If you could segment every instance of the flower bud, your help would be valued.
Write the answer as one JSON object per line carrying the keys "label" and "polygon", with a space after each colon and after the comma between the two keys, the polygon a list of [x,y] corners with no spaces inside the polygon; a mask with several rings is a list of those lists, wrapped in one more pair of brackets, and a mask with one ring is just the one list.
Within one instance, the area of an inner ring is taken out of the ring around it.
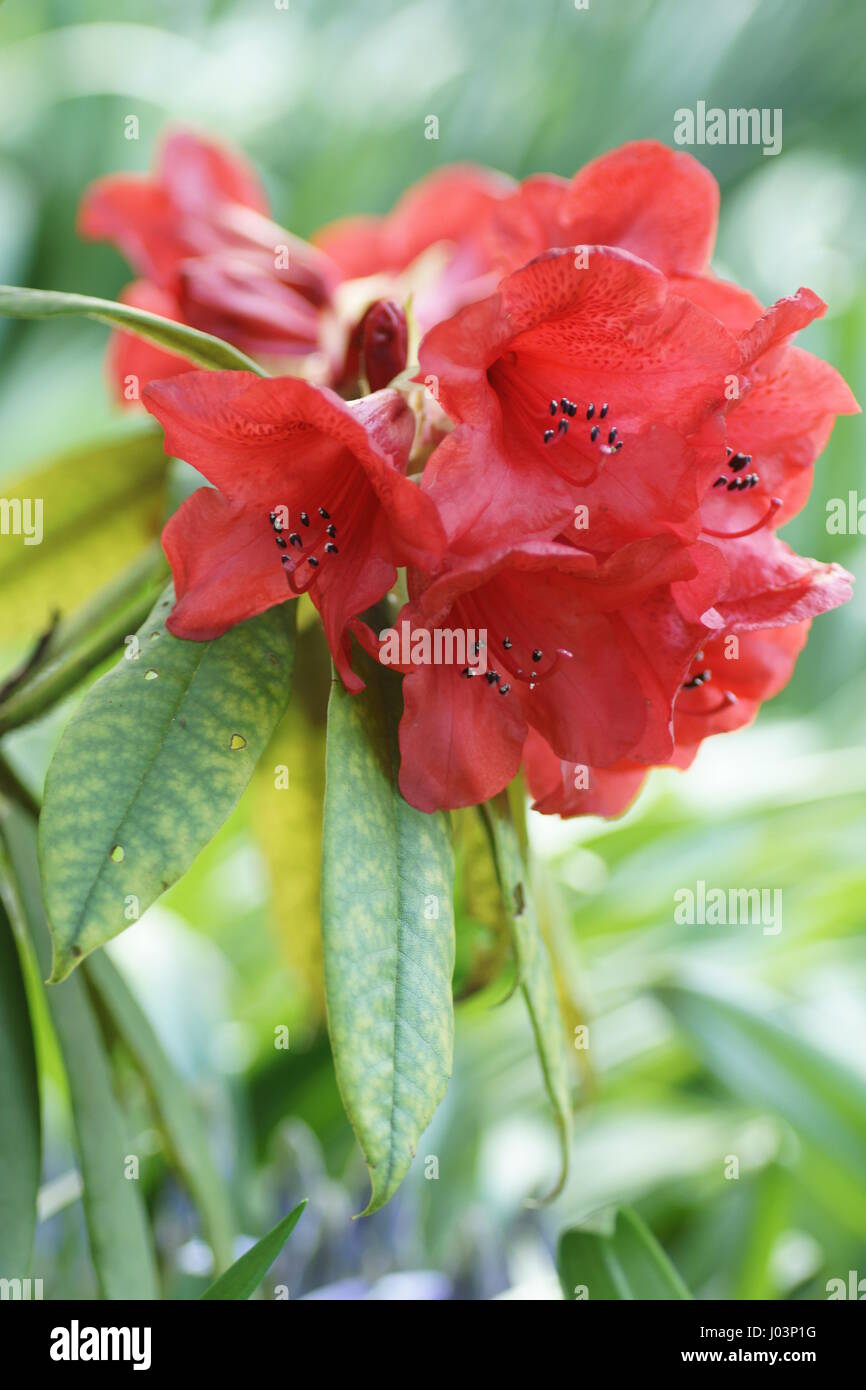
{"label": "flower bud", "polygon": [[405,313],[399,305],[389,300],[376,300],[366,311],[353,330],[348,345],[344,373],[346,380],[366,377],[371,393],[383,388],[406,367],[408,348],[408,331]]}

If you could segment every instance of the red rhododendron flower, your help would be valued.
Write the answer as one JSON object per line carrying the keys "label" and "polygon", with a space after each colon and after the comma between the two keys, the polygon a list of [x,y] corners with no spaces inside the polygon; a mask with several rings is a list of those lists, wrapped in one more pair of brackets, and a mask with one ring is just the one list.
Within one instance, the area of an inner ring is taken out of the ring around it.
{"label": "red rhododendron flower", "polygon": [[[669,292],[684,297],[716,316],[740,340],[736,395],[724,396],[724,409],[730,420],[724,470],[706,480],[702,470],[698,481],[715,485],[704,501],[704,525],[728,533],[761,523],[781,525],[804,505],[811,482],[810,466],[826,444],[836,415],[859,409],[841,376],[824,361],[787,345],[786,338],[826,308],[811,291],[803,290],[773,308],[759,327],[764,310],[752,294],[713,276],[707,269],[715,238],[719,196],[714,177],[691,156],[651,141],[639,141],[597,158],[568,181],[552,175],[532,176],[510,195],[491,204],[483,241],[486,255],[505,275],[550,248],[601,243],[626,249],[666,273]],[[622,483],[605,478],[621,495],[645,488],[647,471],[636,451],[617,466]],[[610,514],[601,480],[596,493],[596,513]],[[691,486],[677,489],[678,513],[683,513]],[[737,504],[734,517],[730,492]]]}
{"label": "red rhododendron flower", "polygon": [[[812,617],[850,599],[850,576],[840,567],[801,558],[771,535],[760,535],[726,546],[729,576],[724,595],[714,607],[722,623],[696,651],[676,698],[674,714],[675,748],[666,763],[683,769],[691,764],[701,742],[708,736],[738,729],[753,721],[762,702],[778,693],[786,684],[808,636]],[[548,742],[534,732],[526,741],[524,766],[535,809],[548,814],[619,816],[637,796],[649,770],[645,762],[629,756],[605,767],[561,759]]]}
{"label": "red rhododendron flower", "polygon": [[716,303],[705,282],[687,300],[651,266],[608,248],[584,248],[587,264],[577,269],[574,251],[549,252],[505,279],[496,294],[432,329],[420,346],[421,379],[433,384],[441,404],[459,426],[440,447],[425,475],[425,488],[435,495],[453,545],[464,550],[481,528],[494,542],[514,523],[534,534],[564,523],[575,504],[590,507],[588,546],[605,548],[673,525],[682,537],[740,534],[787,518],[803,504],[811,481],[810,465],[829,435],[835,416],[858,408],[845,383],[830,366],[788,344],[789,335],[825,311],[823,301],[806,289],[778,303],[736,336],[703,304]]}
{"label": "red rhododendron flower", "polygon": [[[442,407],[459,426],[439,447],[425,473],[425,489],[435,493],[452,545],[462,550],[483,538],[495,544],[518,528],[529,533],[555,530],[567,521],[582,490],[598,477],[603,467],[618,468],[623,443],[636,455],[628,468],[640,476],[646,466],[637,453],[636,436],[653,424],[676,430],[683,438],[696,432],[721,405],[724,380],[740,363],[736,340],[715,317],[669,291],[663,274],[623,251],[593,246],[578,267],[574,250],[550,251],[506,278],[494,295],[433,328],[421,342],[419,378],[432,386]],[[720,437],[707,466],[716,473],[724,456]]]}
{"label": "red rhododendron flower", "polygon": [[[704,737],[742,727],[788,679],[812,617],[849,597],[849,575],[794,555],[773,533],[806,503],[814,462],[839,415],[859,408],[838,372],[792,343],[792,337],[826,310],[819,296],[804,288],[768,307],[710,271],[719,200],[715,179],[691,156],[645,140],[601,156],[568,179],[542,173],[520,183],[469,165],[438,171],[414,185],[385,217],[350,217],[320,230],[315,248],[293,243],[289,268],[278,273],[272,258],[278,237],[259,187],[243,165],[194,137],[174,136],[151,179],[105,179],[87,196],[81,216],[85,232],[115,239],[144,278],[126,291],[130,301],[213,332],[264,358],[314,352],[340,279],[335,321],[354,324],[341,348],[330,334],[331,381],[374,394],[350,403],[298,380],[191,372],[180,358],[123,336],[113,346],[114,373],[154,379],[145,401],[166,427],[166,449],[194,464],[216,486],[187,500],[164,532],[178,599],[169,625],[180,635],[203,639],[307,588],[322,615],[334,659],[349,690],[362,687],[350,664],[350,630],[372,651],[384,654],[360,616],[392,586],[398,565],[409,565],[409,600],[398,621],[413,636],[486,630],[486,670],[400,659],[405,706],[400,731],[402,793],[422,810],[473,804],[504,788],[523,761],[539,810],[617,814],[634,797],[651,765],[687,766]],[[405,368],[409,335],[403,305],[409,294],[423,332],[416,380],[428,388],[427,405],[386,389]],[[420,488],[405,476],[414,439],[413,470],[424,467]]]}
{"label": "red rhododendron flower", "polygon": [[[529,725],[539,730],[563,758],[607,764],[628,753],[651,760],[667,757],[673,749],[672,706],[699,640],[711,629],[693,616],[707,608],[728,577],[714,547],[701,544],[686,550],[669,536],[626,546],[603,564],[571,544],[532,540],[510,549],[458,561],[430,581],[414,575],[414,594],[397,621],[397,630],[407,621],[413,634],[420,629],[486,633],[486,671],[450,664],[404,664],[404,713],[400,724],[401,788],[406,799],[423,810],[474,804],[500,791],[517,771]],[[369,647],[371,637],[356,623],[356,630]]]}
{"label": "red rhododendron flower", "polygon": [[143,401],[164,427],[166,452],[192,463],[215,487],[200,489],[185,501],[166,526],[162,539],[173,572],[177,602],[167,623],[174,635],[201,640],[217,637],[230,626],[306,591],[321,614],[334,660],[348,689],[364,688],[350,666],[348,623],[391,589],[398,564],[435,565],[444,539],[434,505],[404,476],[415,419],[397,392],[383,391],[353,403],[295,378],[262,379],[246,372],[195,372],[148,386]]}
{"label": "red rhododendron flower", "polygon": [[[321,348],[321,319],[340,274],[324,254],[269,221],[267,199],[254,174],[240,158],[188,132],[177,132],[164,141],[153,176],[112,175],[95,182],[84,196],[79,213],[79,229],[86,237],[111,240],[143,278],[132,286],[126,300],[147,308],[158,300],[162,314],[229,340],[244,351],[275,360],[307,354]],[[160,366],[158,358],[144,357],[128,333],[113,345],[112,368],[123,386],[126,377],[139,376],[143,385]]]}

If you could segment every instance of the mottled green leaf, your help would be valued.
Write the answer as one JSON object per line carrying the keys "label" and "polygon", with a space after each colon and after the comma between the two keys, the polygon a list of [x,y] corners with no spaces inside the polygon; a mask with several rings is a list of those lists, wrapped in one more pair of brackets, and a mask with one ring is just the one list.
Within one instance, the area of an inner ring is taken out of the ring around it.
{"label": "mottled green leaf", "polygon": [[247,1300],[253,1294],[278,1255],[295,1227],[307,1204],[306,1198],[294,1208],[268,1233],[245,1253],[217,1280],[202,1295],[203,1300]]}
{"label": "mottled green leaf", "polygon": [[446,1089],[452,1063],[453,1031],[452,975],[454,963],[453,864],[447,820],[443,814],[427,815],[409,806],[399,793],[397,728],[401,710],[399,679],[372,661],[364,661],[365,692],[350,697],[337,679],[333,683],[329,707],[322,889],[324,967],[330,1033],[340,1093],[370,1170],[372,1190],[366,1213],[375,1212],[393,1195],[408,1169],[419,1141]]}
{"label": "mottled green leaf", "polygon": [[93,686],[65,730],[48,772],[39,833],[45,900],[54,940],[53,982],[64,979],[80,959],[125,928],[182,875],[234,807],[288,702],[294,650],[294,604],[282,604],[208,642],[180,641],[164,627],[173,597],[168,589],[119,663]]}
{"label": "mottled green leaf", "polygon": [[560,1137],[562,1162],[559,1180],[546,1200],[551,1200],[561,1191],[567,1177],[571,1143],[572,1117],[564,1030],[549,953],[538,923],[518,834],[510,812],[507,792],[487,803],[486,815],[494,850],[502,893],[511,928],[517,982],[525,1000],[532,1026],[545,1084],[553,1109]]}
{"label": "mottled green leaf", "polygon": [[617,1210],[613,1232],[609,1234],[575,1228],[565,1231],[559,1241],[557,1265],[565,1299],[614,1300],[688,1300],[692,1296],[664,1251],[635,1211],[625,1207]]}
{"label": "mottled green leaf", "polygon": [[41,1130],[36,1061],[27,997],[17,948],[6,909],[0,901],[0,1176],[0,1276],[11,1278],[23,1278],[28,1276],[36,1219],[36,1203],[41,1169]]}
{"label": "mottled green leaf", "polygon": [[246,369],[262,376],[268,375],[258,364],[237,349],[217,337],[142,309],[118,302],[78,294],[2,285],[0,289],[0,315],[26,319],[37,319],[65,316],[81,316],[130,331],[204,368],[219,369]]}
{"label": "mottled green leaf", "polygon": [[230,1263],[234,1225],[228,1191],[212,1160],[206,1132],[184,1084],[166,1055],[146,1014],[105,952],[99,951],[89,959],[84,968],[114,1026],[134,1057],[144,1077],[163,1122],[174,1160],[202,1214],[214,1251],[217,1268],[224,1269]]}
{"label": "mottled green leaf", "polygon": [[[152,1299],[157,1297],[156,1267],[138,1180],[125,1174],[132,1170],[127,1160],[136,1156],[130,1144],[123,1115],[116,1099],[108,1057],[83,976],[78,975],[45,991],[65,1070],[83,1184],[83,1202],[93,1263],[102,1295],[108,1299]],[[13,868],[18,908],[30,934],[42,972],[47,972],[52,949],[40,894],[35,822],[25,813],[10,807],[3,817],[4,838]]]}

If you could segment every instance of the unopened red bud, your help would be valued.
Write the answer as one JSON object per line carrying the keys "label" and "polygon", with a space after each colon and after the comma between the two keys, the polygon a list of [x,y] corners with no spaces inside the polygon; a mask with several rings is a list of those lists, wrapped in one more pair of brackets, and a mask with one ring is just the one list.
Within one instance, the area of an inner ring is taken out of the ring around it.
{"label": "unopened red bud", "polygon": [[361,322],[361,366],[372,392],[386,387],[406,366],[408,349],[408,332],[405,314],[399,305],[390,300],[379,300],[369,307]]}

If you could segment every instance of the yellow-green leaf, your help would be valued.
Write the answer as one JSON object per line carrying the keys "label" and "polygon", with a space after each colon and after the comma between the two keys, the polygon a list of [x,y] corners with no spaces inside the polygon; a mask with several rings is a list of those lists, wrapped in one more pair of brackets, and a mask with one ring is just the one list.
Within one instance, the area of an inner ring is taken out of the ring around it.
{"label": "yellow-green leaf", "polygon": [[[158,534],[161,515],[161,495],[167,464],[160,432],[150,427],[126,432],[115,439],[71,450],[0,485],[11,520],[0,550],[0,633],[4,639],[33,638],[47,627],[54,612],[68,613],[120,569]],[[24,522],[33,541],[40,535],[39,543],[27,544]]]}

